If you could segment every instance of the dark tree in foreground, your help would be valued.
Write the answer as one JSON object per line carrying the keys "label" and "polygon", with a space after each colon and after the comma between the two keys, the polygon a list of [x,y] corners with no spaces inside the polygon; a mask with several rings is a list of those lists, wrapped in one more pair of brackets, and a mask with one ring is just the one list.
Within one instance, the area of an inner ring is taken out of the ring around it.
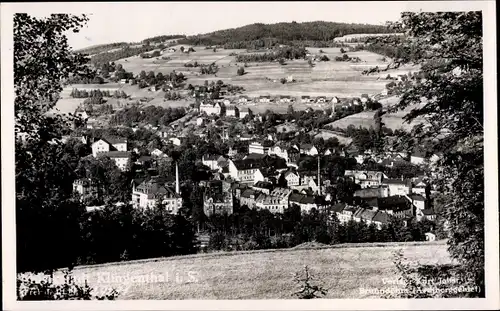
{"label": "dark tree in foreground", "polygon": [[396,63],[414,63],[422,65],[421,72],[413,75],[406,81],[398,83],[393,89],[395,93],[401,95],[401,100],[395,109],[403,109],[411,105],[420,103],[425,98],[423,105],[406,115],[405,120],[410,121],[418,117],[425,118],[429,126],[417,126],[412,130],[413,143],[417,145],[432,142],[435,152],[443,152],[443,156],[435,168],[442,191],[450,198],[442,213],[447,225],[449,252],[460,264],[457,274],[462,284],[468,284],[479,287],[481,291],[479,295],[484,296],[484,172],[483,149],[483,76],[482,17],[481,12],[445,12],[443,13],[403,13],[401,21],[393,26],[406,33],[406,39],[402,42],[403,48],[413,53],[405,54],[404,58],[396,59]]}
{"label": "dark tree in foreground", "polygon": [[53,142],[53,138],[60,138],[68,123],[68,118],[64,116],[52,116],[46,113],[54,108],[62,88],[62,82],[72,75],[91,76],[85,65],[88,59],[71,51],[64,33],[69,30],[77,32],[87,20],[85,16],[80,17],[63,14],[52,15],[44,19],[33,18],[26,14],[15,14],[14,19],[14,80],[16,96],[15,101],[15,124],[16,134],[24,134],[25,139],[16,139],[16,215],[17,241],[17,271],[36,271],[71,265],[76,255],[79,236],[79,223],[84,212],[83,207],[72,198],[72,183],[75,167],[64,152],[64,144]]}

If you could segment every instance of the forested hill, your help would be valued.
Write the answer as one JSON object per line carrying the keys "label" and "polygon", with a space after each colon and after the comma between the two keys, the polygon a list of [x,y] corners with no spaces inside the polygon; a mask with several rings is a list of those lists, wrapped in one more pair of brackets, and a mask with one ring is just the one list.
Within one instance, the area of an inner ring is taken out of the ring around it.
{"label": "forested hill", "polygon": [[311,41],[322,42],[326,42],[331,41],[335,38],[350,34],[367,33],[387,33],[391,31],[385,26],[379,25],[338,23],[332,22],[317,21],[298,23],[297,22],[285,23],[267,24],[257,23],[237,28],[222,30],[200,35],[190,36],[180,41],[185,43],[197,45],[221,45],[227,48],[243,48],[262,47],[267,46],[271,43],[292,44],[298,42],[307,42]]}

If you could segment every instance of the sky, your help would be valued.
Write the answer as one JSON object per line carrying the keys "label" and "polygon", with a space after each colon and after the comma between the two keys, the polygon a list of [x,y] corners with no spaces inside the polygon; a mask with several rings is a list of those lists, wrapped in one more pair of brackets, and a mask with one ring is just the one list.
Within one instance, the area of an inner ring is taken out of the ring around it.
{"label": "sky", "polygon": [[91,3],[35,3],[11,4],[17,12],[25,12],[39,17],[47,16],[51,13],[64,13],[85,14],[89,15],[90,20],[79,34],[68,33],[69,43],[74,49],[78,49],[98,44],[117,42],[138,42],[146,38],[159,35],[178,34],[190,35],[237,27],[259,22],[263,23],[321,21],[374,24],[380,25],[388,21],[394,21],[398,19],[402,11],[420,11],[450,10],[451,5],[455,11],[469,1],[420,2],[405,1],[365,2],[315,2],[311,1],[295,2],[248,2],[244,1],[222,2],[143,2],[107,3],[103,2]]}

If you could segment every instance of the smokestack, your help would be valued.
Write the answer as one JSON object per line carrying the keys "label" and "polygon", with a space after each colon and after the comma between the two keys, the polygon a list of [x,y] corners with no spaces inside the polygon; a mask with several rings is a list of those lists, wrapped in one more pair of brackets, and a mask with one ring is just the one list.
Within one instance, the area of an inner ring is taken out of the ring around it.
{"label": "smokestack", "polygon": [[179,178],[178,165],[176,162],[176,186],[175,184],[176,189],[177,190],[175,190],[177,194],[180,194],[179,185]]}
{"label": "smokestack", "polygon": [[320,172],[320,156],[318,153],[318,194],[321,195],[321,187]]}

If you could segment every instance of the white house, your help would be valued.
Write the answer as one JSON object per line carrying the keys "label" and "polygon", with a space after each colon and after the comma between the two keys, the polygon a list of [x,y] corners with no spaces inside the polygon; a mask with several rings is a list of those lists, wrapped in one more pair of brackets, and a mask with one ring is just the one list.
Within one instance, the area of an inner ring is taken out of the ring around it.
{"label": "white house", "polygon": [[242,183],[251,184],[255,183],[255,174],[260,167],[260,165],[257,161],[249,159],[245,159],[243,160],[229,160],[229,165],[228,167],[231,178]]}
{"label": "white house", "polygon": [[263,154],[268,154],[269,147],[266,147],[261,144],[262,143],[257,142],[253,142],[249,145],[248,149],[250,154],[252,153]]}
{"label": "white house", "polygon": [[244,109],[239,109],[239,113],[238,115],[239,119],[242,119],[246,117],[250,113],[248,108]]}
{"label": "white house", "polygon": [[151,155],[155,157],[166,157],[167,155],[159,149],[158,150],[157,148],[152,151],[151,150]]}
{"label": "white house", "polygon": [[246,96],[240,96],[238,99],[238,103],[242,104],[246,104],[249,100],[250,99]]}
{"label": "white house", "polygon": [[287,171],[284,176],[287,182],[287,186],[291,188],[300,186],[300,175],[292,171]]}
{"label": "white house", "polygon": [[118,138],[111,138],[107,139],[101,138],[101,139],[93,143],[91,147],[93,156],[96,157],[100,153],[104,153],[112,151],[127,151],[127,141],[126,139]]}
{"label": "white house", "polygon": [[228,105],[226,108],[226,116],[235,117],[236,117],[236,107],[232,105]]}
{"label": "white house", "polygon": [[220,103],[213,103],[215,104],[209,103],[203,103],[202,101],[199,108],[200,112],[204,112],[208,115],[220,115],[221,113],[222,107]]}
{"label": "white house", "polygon": [[388,187],[389,191],[389,196],[393,196],[398,195],[402,196],[410,194],[412,191],[412,184],[411,180],[399,179],[390,179],[388,178],[383,180],[382,184]]}
{"label": "white house", "polygon": [[288,208],[289,203],[288,200],[291,194],[291,190],[286,188],[276,188],[268,195],[262,194],[257,198],[255,206],[259,209],[267,209],[273,213],[283,213],[286,208]]}
{"label": "white house", "polygon": [[436,237],[436,235],[434,233],[428,232],[426,234],[425,232],[426,241],[435,241]]}
{"label": "white house", "polygon": [[288,103],[288,104],[292,102],[292,100],[290,96],[280,96],[280,103]]}
{"label": "white house", "polygon": [[356,184],[360,184],[361,188],[373,187],[377,187],[382,185],[382,180],[387,177],[383,172],[373,171],[346,170],[344,176],[347,177],[352,178]]}
{"label": "white house", "polygon": [[174,145],[179,146],[181,145],[181,140],[179,138],[175,137],[171,137],[170,139],[169,137],[169,141]]}
{"label": "white house", "polygon": [[425,153],[421,152],[414,152],[410,157],[410,161],[412,164],[419,165],[424,164],[425,160]]}
{"label": "white house", "polygon": [[310,103],[311,101],[311,97],[309,96],[301,96],[301,102],[304,103]]}
{"label": "white house", "polygon": [[259,97],[259,102],[262,103],[270,103],[271,101],[271,99],[269,95],[263,95]]}
{"label": "white house", "polygon": [[300,146],[300,153],[305,154],[312,156],[318,155],[318,151],[316,147],[311,144],[304,144]]}

